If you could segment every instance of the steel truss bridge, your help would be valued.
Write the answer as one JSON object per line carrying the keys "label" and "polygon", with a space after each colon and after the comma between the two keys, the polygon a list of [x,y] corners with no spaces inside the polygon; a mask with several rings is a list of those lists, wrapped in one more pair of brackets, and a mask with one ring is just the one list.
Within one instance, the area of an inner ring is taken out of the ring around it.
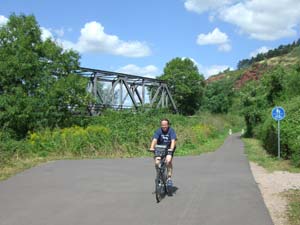
{"label": "steel truss bridge", "polygon": [[101,70],[88,68],[80,67],[79,74],[86,77],[89,77],[90,81],[87,87],[87,91],[91,93],[96,100],[96,103],[91,105],[89,109],[91,115],[98,115],[103,108],[111,108],[119,110],[129,108],[137,109],[142,108],[167,108],[171,107],[177,113],[177,108],[166,83],[163,81],[156,79],[122,73]]}

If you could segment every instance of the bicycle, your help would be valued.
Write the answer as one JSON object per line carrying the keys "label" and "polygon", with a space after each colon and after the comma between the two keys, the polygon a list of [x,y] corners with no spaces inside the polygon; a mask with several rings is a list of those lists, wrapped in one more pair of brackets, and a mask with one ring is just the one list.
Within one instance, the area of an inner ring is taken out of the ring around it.
{"label": "bicycle", "polygon": [[169,191],[166,183],[167,181],[167,173],[165,159],[168,152],[167,150],[167,146],[161,145],[157,145],[156,144],[154,153],[155,157],[161,157],[160,163],[156,167],[155,189],[155,194],[157,202],[158,204],[166,194],[169,194]]}

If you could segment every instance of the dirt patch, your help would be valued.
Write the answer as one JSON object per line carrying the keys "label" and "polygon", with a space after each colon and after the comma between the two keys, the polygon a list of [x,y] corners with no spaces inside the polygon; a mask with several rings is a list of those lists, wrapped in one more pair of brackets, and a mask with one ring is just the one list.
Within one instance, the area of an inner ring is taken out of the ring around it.
{"label": "dirt patch", "polygon": [[300,189],[300,173],[291,173],[283,171],[276,171],[272,173],[267,172],[264,168],[257,165],[256,163],[250,162],[251,170],[262,194],[265,203],[269,211],[274,224],[275,225],[288,225],[287,215],[286,217],[287,212],[287,208],[288,202],[287,197],[282,194],[284,192],[293,189]]}
{"label": "dirt patch", "polygon": [[244,72],[240,78],[236,81],[234,87],[237,89],[239,89],[245,85],[248,81],[255,80],[259,80],[262,76],[265,71],[266,71],[267,67],[263,65],[256,63],[258,64],[254,64],[251,68]]}
{"label": "dirt patch", "polygon": [[222,79],[225,78],[226,74],[217,74],[219,75],[214,75],[208,78],[205,82],[208,83],[214,82]]}

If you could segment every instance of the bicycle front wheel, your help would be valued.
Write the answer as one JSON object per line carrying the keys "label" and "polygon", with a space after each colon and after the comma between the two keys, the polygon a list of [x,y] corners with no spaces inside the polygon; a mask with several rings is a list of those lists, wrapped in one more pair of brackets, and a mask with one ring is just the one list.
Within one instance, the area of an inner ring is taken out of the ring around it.
{"label": "bicycle front wheel", "polygon": [[165,186],[162,180],[163,179],[158,178],[157,180],[156,178],[155,185],[155,193],[157,202],[160,202],[162,200],[165,189]]}

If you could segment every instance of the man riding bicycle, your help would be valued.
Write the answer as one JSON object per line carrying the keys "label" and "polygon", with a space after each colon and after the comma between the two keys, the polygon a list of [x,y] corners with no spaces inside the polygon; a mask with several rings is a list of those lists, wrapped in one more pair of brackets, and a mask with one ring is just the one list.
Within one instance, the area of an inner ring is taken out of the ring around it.
{"label": "man riding bicycle", "polygon": [[[155,151],[155,146],[158,145],[164,145],[167,147],[168,151],[166,158],[167,174],[168,178],[167,180],[167,184],[168,186],[172,186],[172,179],[171,181],[173,167],[172,163],[172,159],[176,148],[176,138],[177,140],[176,134],[173,128],[170,127],[170,123],[168,119],[162,119],[160,122],[161,128],[157,129],[154,134],[151,144],[150,151]],[[156,167],[160,164],[161,157],[156,157],[155,155],[155,165]]]}

